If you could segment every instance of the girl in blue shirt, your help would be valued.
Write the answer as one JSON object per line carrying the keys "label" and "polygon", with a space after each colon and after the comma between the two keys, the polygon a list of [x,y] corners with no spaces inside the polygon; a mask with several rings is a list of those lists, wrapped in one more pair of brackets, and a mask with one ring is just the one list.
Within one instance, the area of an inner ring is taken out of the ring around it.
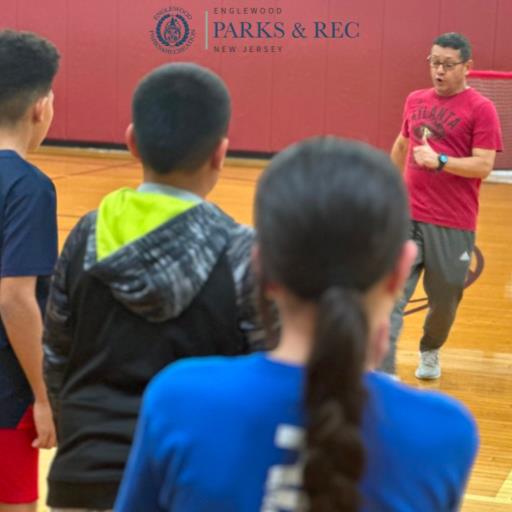
{"label": "girl in blue shirt", "polygon": [[258,184],[255,213],[258,237],[255,259],[261,282],[263,312],[267,312],[270,300],[277,305],[281,324],[278,348],[271,353],[231,358],[190,359],[172,365],[156,377],[146,392],[137,434],[116,505],[117,511],[230,512],[332,511],[403,512],[445,512],[457,510],[477,448],[477,430],[469,413],[457,402],[440,394],[416,391],[372,370],[380,364],[387,350],[389,315],[415,258],[416,246],[408,240],[408,208],[401,177],[385,155],[363,144],[327,137],[308,140],[291,147],[274,158]]}

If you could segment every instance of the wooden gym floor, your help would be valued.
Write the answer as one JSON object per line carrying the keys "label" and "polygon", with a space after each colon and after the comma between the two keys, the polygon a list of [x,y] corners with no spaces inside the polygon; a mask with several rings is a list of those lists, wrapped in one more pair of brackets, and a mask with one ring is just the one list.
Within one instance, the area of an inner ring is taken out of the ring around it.
{"label": "wooden gym floor", "polygon": [[[422,289],[417,290],[410,309],[420,309],[406,316],[404,329],[399,347],[399,374],[403,381],[416,387],[440,390],[461,399],[476,417],[480,429],[481,448],[467,491],[463,512],[512,512],[512,223],[512,185],[484,183],[481,193],[481,210],[477,235],[477,245],[482,257],[472,262],[472,277],[476,279],[467,289],[448,343],[441,353],[443,374],[440,380],[431,384],[419,383],[413,375],[417,360],[417,345],[425,312]],[[81,215],[95,208],[106,193],[122,186],[137,187],[141,175],[138,164],[125,154],[101,154],[81,152],[77,155],[53,149],[43,149],[28,158],[52,178],[57,188],[58,202],[59,236],[61,245]],[[251,167],[232,161],[223,172],[221,180],[209,198],[240,222],[251,224],[254,187],[263,165],[259,161]],[[46,492],[45,479],[52,452],[43,452],[41,458],[40,512],[47,510],[43,505]]]}

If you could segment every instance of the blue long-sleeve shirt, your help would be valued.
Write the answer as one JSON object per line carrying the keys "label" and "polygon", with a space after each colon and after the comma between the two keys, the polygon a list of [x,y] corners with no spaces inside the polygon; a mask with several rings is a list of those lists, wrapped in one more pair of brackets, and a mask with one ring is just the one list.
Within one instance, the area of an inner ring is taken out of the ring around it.
{"label": "blue long-sleeve shirt", "polygon": [[[234,358],[209,358],[183,361],[169,366],[151,383],[145,397],[135,442],[115,507],[118,512],[168,511],[179,512],[275,512],[301,510],[304,502],[300,488],[302,469],[300,452],[303,440],[303,412],[301,401],[305,368],[275,361],[263,354]],[[362,435],[367,454],[366,470],[360,486],[364,501],[363,512],[445,512],[457,510],[478,445],[476,426],[470,414],[457,401],[438,393],[418,391],[396,382],[381,374],[370,373],[365,376],[368,398],[364,411]]]}

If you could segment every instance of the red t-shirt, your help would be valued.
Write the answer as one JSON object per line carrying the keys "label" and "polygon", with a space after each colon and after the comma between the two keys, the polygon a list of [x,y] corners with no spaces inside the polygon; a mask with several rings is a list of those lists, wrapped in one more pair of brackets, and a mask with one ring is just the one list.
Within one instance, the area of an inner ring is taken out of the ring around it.
{"label": "red t-shirt", "polygon": [[409,195],[413,220],[451,228],[474,231],[479,207],[478,197],[481,179],[460,177],[446,172],[438,172],[415,164],[412,151],[413,147],[422,144],[423,130],[428,127],[428,142],[435,151],[454,157],[467,157],[472,155],[472,148],[502,150],[502,139],[500,123],[494,104],[471,87],[453,96],[446,97],[440,96],[432,88],[413,92],[408,97],[404,107],[402,135],[410,140],[405,169],[405,180]]}

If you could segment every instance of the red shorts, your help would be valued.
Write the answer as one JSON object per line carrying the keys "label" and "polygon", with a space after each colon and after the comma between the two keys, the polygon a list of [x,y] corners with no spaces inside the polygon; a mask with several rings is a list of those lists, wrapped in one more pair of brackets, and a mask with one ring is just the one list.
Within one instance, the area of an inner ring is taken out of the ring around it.
{"label": "red shorts", "polygon": [[0,503],[19,504],[32,503],[38,499],[38,450],[32,447],[32,443],[37,436],[31,406],[20,421],[16,429],[0,429]]}

